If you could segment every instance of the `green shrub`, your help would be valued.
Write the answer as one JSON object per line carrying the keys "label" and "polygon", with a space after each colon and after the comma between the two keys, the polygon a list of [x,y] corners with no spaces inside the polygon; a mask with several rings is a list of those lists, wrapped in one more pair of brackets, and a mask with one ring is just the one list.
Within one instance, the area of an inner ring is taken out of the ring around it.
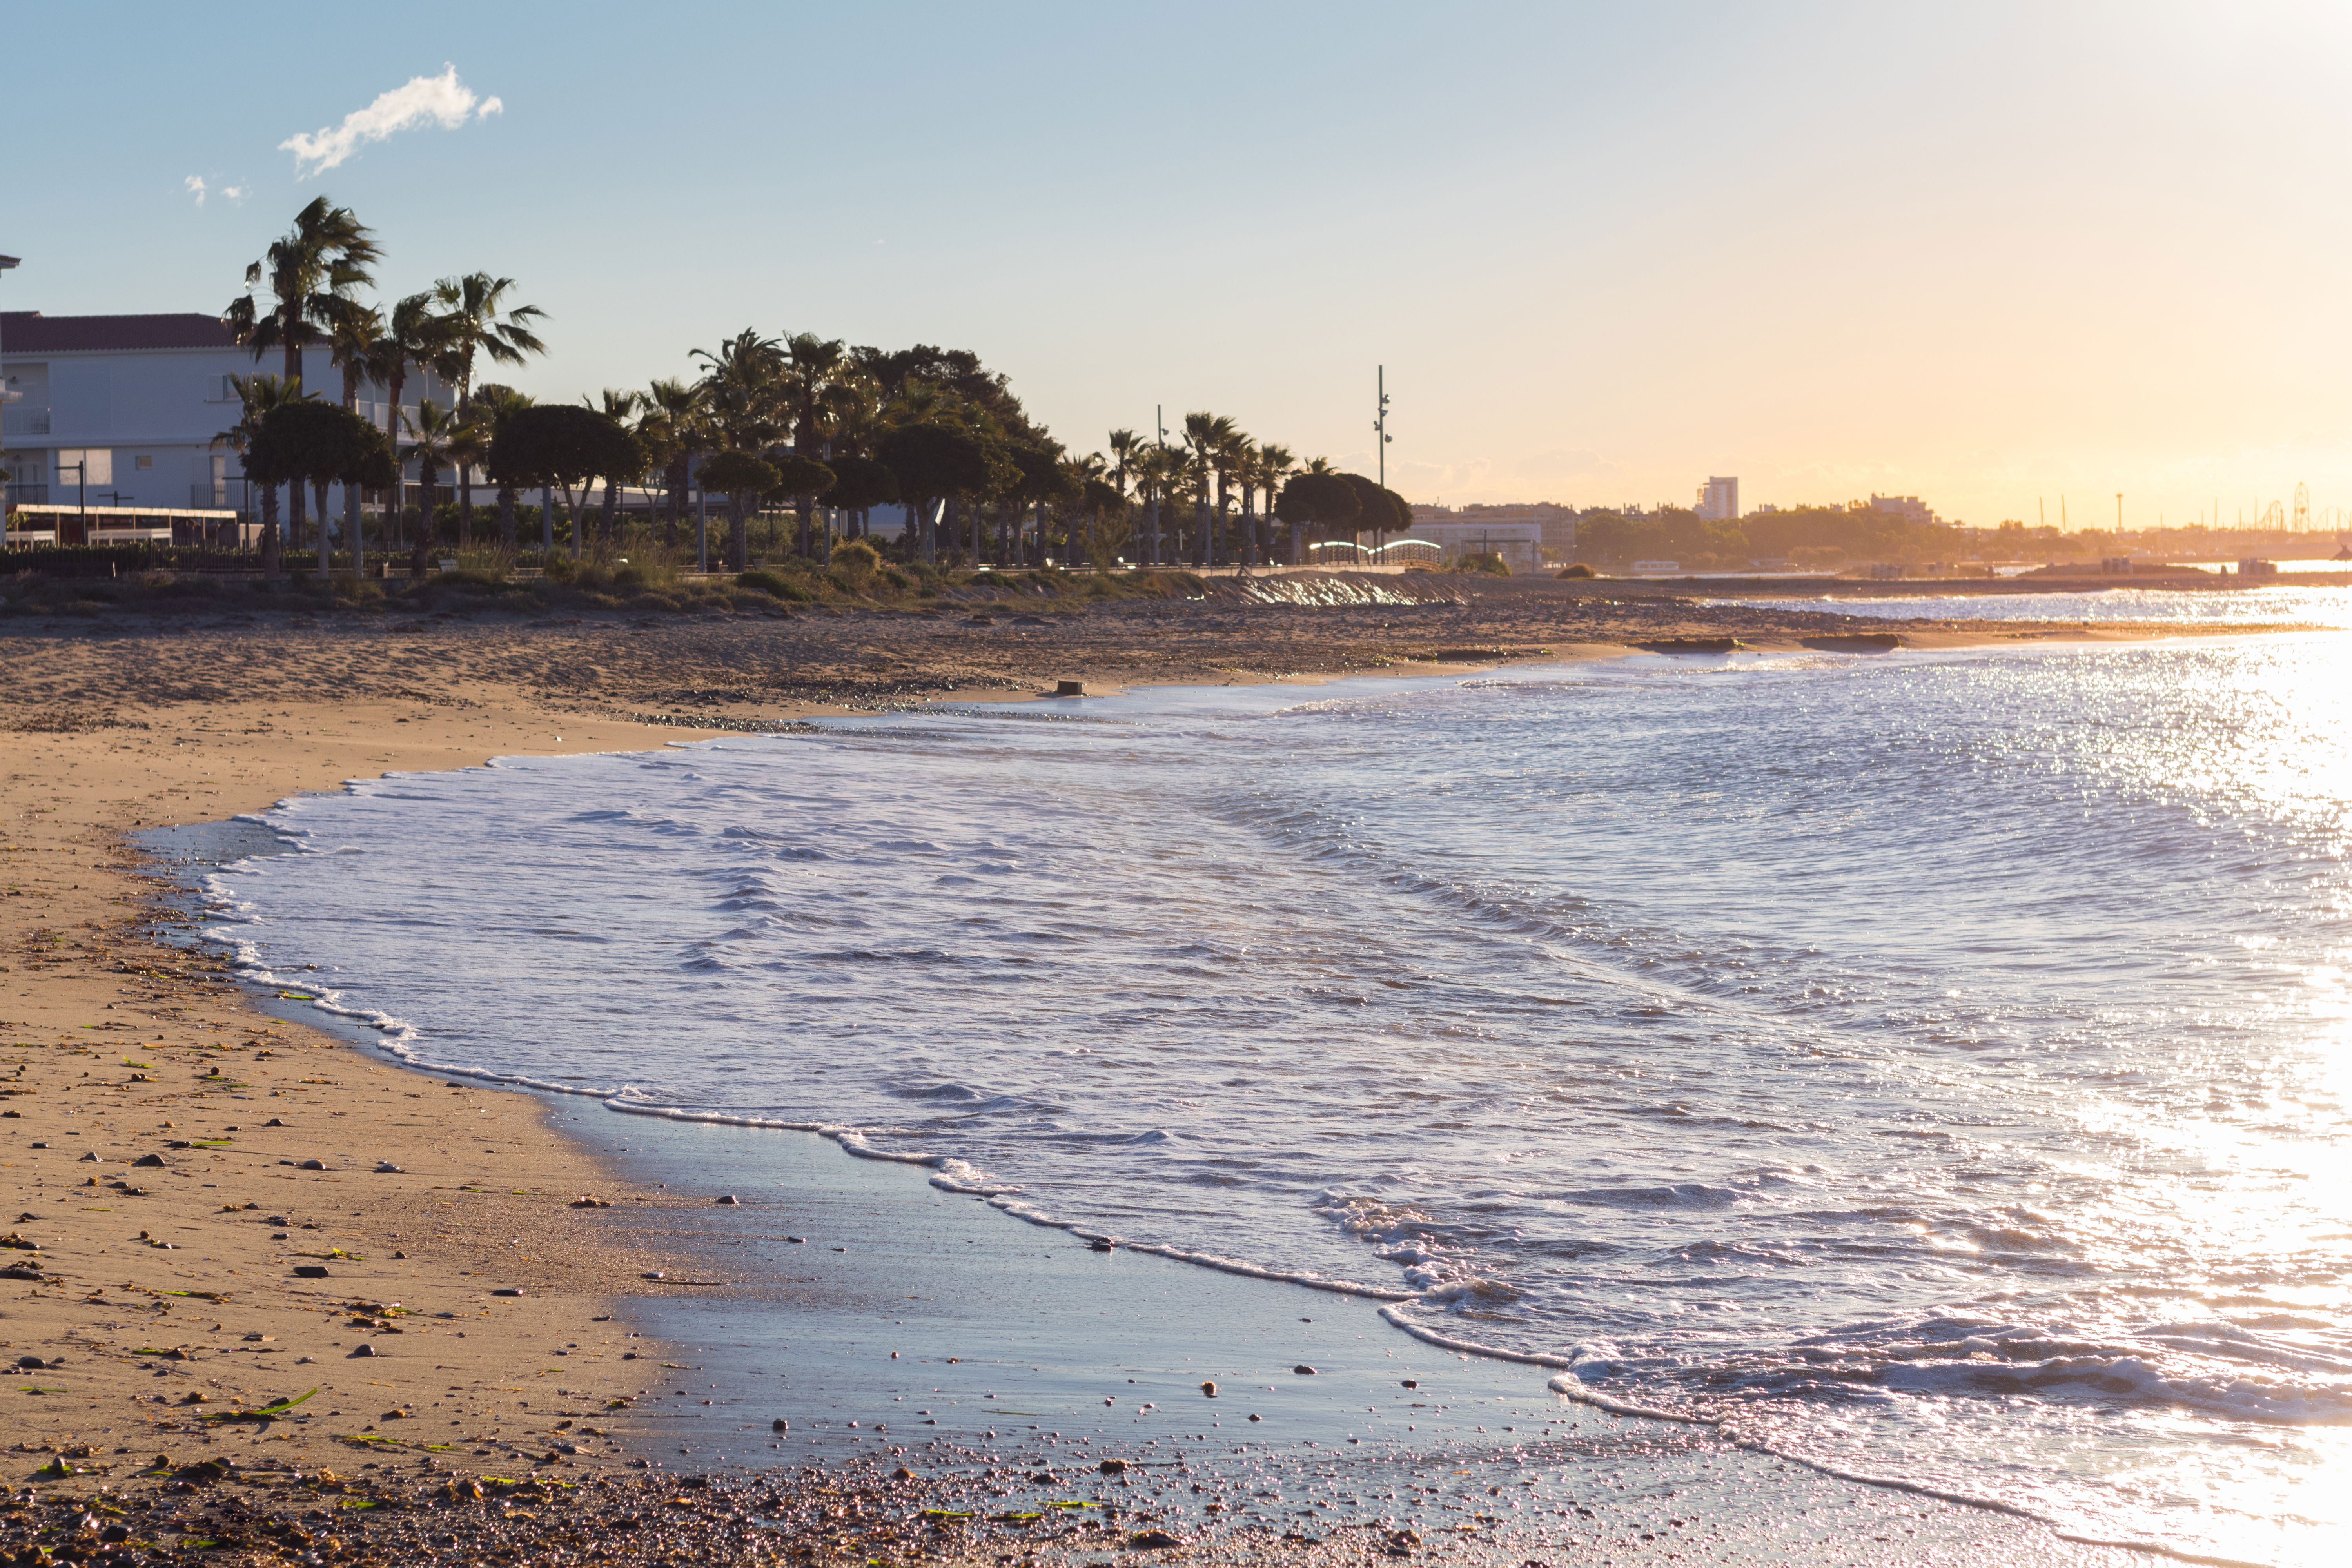
{"label": "green shrub", "polygon": [[798,603],[813,602],[818,597],[814,592],[776,572],[765,570],[755,570],[742,573],[735,579],[737,585],[764,592],[776,599]]}

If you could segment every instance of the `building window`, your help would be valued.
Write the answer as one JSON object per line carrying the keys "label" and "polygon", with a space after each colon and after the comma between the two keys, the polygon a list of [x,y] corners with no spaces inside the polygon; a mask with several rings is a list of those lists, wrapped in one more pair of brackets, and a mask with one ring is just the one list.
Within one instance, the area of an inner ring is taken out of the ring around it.
{"label": "building window", "polygon": [[147,471],[152,470],[153,462],[152,456],[146,455],[140,455],[135,457],[134,461],[136,471]]}

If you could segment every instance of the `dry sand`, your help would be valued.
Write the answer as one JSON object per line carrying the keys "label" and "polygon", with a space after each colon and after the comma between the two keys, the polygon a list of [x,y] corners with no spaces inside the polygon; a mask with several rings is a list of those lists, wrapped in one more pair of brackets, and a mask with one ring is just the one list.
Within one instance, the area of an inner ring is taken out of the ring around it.
{"label": "dry sand", "polygon": [[[392,1067],[255,1005],[215,958],[161,941],[154,876],[123,837],[142,826],[218,821],[362,774],[472,766],[500,753],[630,749],[841,710],[1031,694],[1055,682],[1310,680],[1419,659],[1432,671],[1516,658],[1620,655],[1637,646],[1858,647],[1893,632],[1914,645],[2085,636],[2081,627],[1860,623],[1803,612],[1708,611],[1669,598],[1436,583],[1434,602],[1313,607],[1233,601],[1039,604],[1036,626],[950,604],[936,616],[873,612],[548,622],[273,612],[67,615],[0,620],[0,735],[8,815],[0,858],[1,1228],[30,1245],[0,1254],[0,1348],[17,1367],[0,1431],[22,1476],[39,1466],[79,1492],[207,1457],[269,1469],[403,1476],[436,1468],[573,1475],[622,1464],[646,1436],[628,1406],[658,1371],[661,1348],[631,1337],[628,1296],[678,1289],[695,1265],[663,1242],[662,1212],[688,1200],[625,1186],[523,1094],[457,1087]],[[206,1420],[315,1390],[287,1419]]]}

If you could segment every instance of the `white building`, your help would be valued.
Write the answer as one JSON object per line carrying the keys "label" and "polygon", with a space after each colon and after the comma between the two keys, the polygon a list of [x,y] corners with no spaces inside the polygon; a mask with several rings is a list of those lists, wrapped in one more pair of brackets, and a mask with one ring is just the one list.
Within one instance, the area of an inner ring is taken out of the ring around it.
{"label": "white building", "polygon": [[1898,515],[1914,523],[1931,524],[1938,521],[1934,511],[1916,496],[1882,496],[1873,492],[1867,509]]}
{"label": "white building", "polygon": [[[1445,521],[1425,521],[1416,514],[1411,537],[1435,544],[1444,557],[1451,559],[1467,555],[1497,554],[1515,572],[1534,572],[1543,568],[1544,531],[1542,523],[1532,520],[1513,521],[1465,519]],[[1370,543],[1370,535],[1359,535],[1363,543]]]}
{"label": "white building", "polygon": [[[257,362],[217,317],[195,313],[47,317],[34,311],[0,311],[0,376],[5,376],[5,456],[8,501],[29,506],[87,501],[91,507],[249,510],[237,458],[215,439],[242,417],[232,377],[283,373],[283,351],[269,351]],[[341,377],[322,346],[303,352],[303,384],[328,401],[341,401]],[[421,372],[404,385],[403,404],[410,412],[423,395],[446,403],[450,394]],[[357,411],[383,426],[387,410],[379,388],[363,387]],[[341,491],[331,490],[330,515],[341,515]]]}
{"label": "white building", "polygon": [[[1571,507],[1548,503],[1474,504],[1457,508],[1416,503],[1412,506],[1413,535],[1442,544],[1450,554],[1484,552],[1476,541],[1522,542],[1532,536],[1538,549],[1526,569],[1532,569],[1549,559],[1568,560],[1573,556],[1576,542],[1576,513]],[[1507,552],[1504,556],[1517,571],[1520,562]]]}
{"label": "white building", "polygon": [[1697,515],[1712,520],[1737,521],[1741,515],[1738,495],[1738,479],[1735,477],[1710,477],[1698,492],[1696,509]]}

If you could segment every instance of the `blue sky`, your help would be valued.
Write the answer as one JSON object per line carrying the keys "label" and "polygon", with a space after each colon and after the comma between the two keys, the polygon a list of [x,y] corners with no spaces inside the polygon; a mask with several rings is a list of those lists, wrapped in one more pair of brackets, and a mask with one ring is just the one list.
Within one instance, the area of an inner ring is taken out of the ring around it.
{"label": "blue sky", "polygon": [[[323,190],[379,230],[389,293],[467,269],[509,275],[550,314],[551,355],[515,379],[558,398],[687,371],[688,352],[745,327],[977,350],[1074,448],[1193,407],[1229,413],[1257,436],[1369,468],[1373,367],[1385,363],[1397,407],[1391,480],[1414,499],[1684,502],[1708,473],[1738,473],[1749,503],[1915,492],[1974,522],[2126,493],[2133,521],[2255,509],[2308,481],[2318,507],[2352,507],[2352,443],[2338,378],[2352,32],[2342,7],[2287,5],[1209,5],[1166,8],[1063,5],[245,5],[234,20],[185,5],[92,5],[11,16],[12,109],[19,170],[0,248],[25,258],[0,300],[52,312],[218,309],[297,206]],[[446,66],[499,112],[398,132],[306,179],[282,147]]]}

